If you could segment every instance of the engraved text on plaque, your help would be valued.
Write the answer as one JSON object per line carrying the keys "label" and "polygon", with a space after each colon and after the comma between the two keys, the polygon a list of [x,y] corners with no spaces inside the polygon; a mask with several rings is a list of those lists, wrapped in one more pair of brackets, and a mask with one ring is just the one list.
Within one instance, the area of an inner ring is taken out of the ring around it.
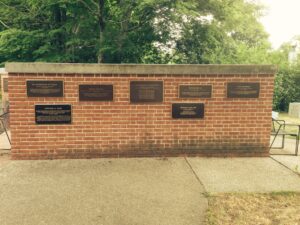
{"label": "engraved text on plaque", "polygon": [[30,97],[63,97],[63,81],[37,80],[28,80],[27,83],[27,96]]}
{"label": "engraved text on plaque", "polygon": [[212,90],[212,85],[179,85],[179,97],[182,98],[211,98]]}
{"label": "engraved text on plaque", "polygon": [[70,124],[72,120],[72,116],[71,105],[35,105],[35,120],[36,124]]}
{"label": "engraved text on plaque", "polygon": [[173,104],[172,105],[172,118],[193,119],[205,118],[204,117],[204,104],[202,103],[175,103]]}
{"label": "engraved text on plaque", "polygon": [[131,81],[130,86],[130,101],[136,103],[141,103],[162,102],[163,100],[163,82],[161,81]]}
{"label": "engraved text on plaque", "polygon": [[227,86],[227,97],[230,98],[258,98],[259,96],[260,88],[260,84],[258,83],[242,83],[234,82],[232,83],[228,83]]}
{"label": "engraved text on plaque", "polygon": [[113,85],[79,85],[79,100],[82,101],[113,101]]}

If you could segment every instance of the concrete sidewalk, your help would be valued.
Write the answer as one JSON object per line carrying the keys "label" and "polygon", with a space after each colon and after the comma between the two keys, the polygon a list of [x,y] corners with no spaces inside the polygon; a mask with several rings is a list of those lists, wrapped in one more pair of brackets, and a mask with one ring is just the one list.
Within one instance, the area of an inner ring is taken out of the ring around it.
{"label": "concrete sidewalk", "polygon": [[146,158],[148,159],[102,159],[80,160],[32,161],[13,161],[0,168],[0,225],[14,225],[18,224],[27,225],[38,225],[42,224],[53,225],[61,224],[66,225],[98,224],[109,225],[190,225],[203,224],[204,215],[207,205],[203,187],[196,178],[184,158],[163,159]]}
{"label": "concrete sidewalk", "polygon": [[[271,149],[270,154],[271,154],[271,158],[286,167],[298,174],[300,174],[300,158],[299,153],[300,155],[300,149],[298,152],[298,156],[295,156],[295,139],[291,139],[287,138],[285,140],[285,145],[284,149]],[[281,140],[279,137],[279,139],[275,141],[274,146],[280,146],[281,144]]]}
{"label": "concrete sidewalk", "polygon": [[[295,149],[296,145],[295,145],[296,140],[295,139],[291,139],[286,137],[285,140],[284,148],[283,149],[279,148],[282,144],[282,137],[277,137],[275,141],[271,150],[270,149],[270,154],[273,155],[295,155]],[[272,141],[273,140],[271,136],[270,141],[270,145]],[[297,153],[300,154],[300,152]]]}
{"label": "concrete sidewalk", "polygon": [[[21,224],[26,225],[38,225],[42,224],[53,225],[59,224],[70,225],[92,224],[115,225],[198,225],[203,224],[205,212],[208,203],[204,192],[218,193],[231,192],[255,192],[300,191],[300,176],[296,174],[300,166],[300,156],[274,156],[263,158],[147,158],[71,160],[37,161],[9,161],[7,154],[0,154],[0,225],[7,225]],[[4,145],[8,145],[8,141],[3,139],[6,143],[0,142]]]}
{"label": "concrete sidewalk", "polygon": [[299,191],[300,191],[300,177],[282,165],[278,163],[268,156],[264,158],[189,158],[188,160],[199,179],[203,184],[206,190],[213,193],[234,192],[253,192],[257,193],[264,192]]}
{"label": "concrete sidewalk", "polygon": [[[4,132],[0,134],[0,151],[4,149],[10,149],[10,147],[11,147],[9,142],[8,140],[5,132]],[[9,136],[10,138],[10,131],[8,131]]]}
{"label": "concrete sidewalk", "polygon": [[[0,134],[0,168],[11,161],[9,161],[10,155],[10,146],[9,142],[5,133],[1,133],[3,134]],[[9,134],[10,136],[10,131]]]}
{"label": "concrete sidewalk", "polygon": [[50,225],[54,224],[75,225],[79,224],[128,225],[171,225],[199,225],[203,223],[207,202],[204,192],[253,192],[294,191],[300,191],[300,177],[290,170],[268,157],[267,158],[151,158],[70,160],[38,161],[10,161],[0,167],[0,225],[16,224],[33,225],[45,224]]}
{"label": "concrete sidewalk", "polygon": [[295,156],[275,155],[270,156],[279,163],[283,165],[296,173],[300,175],[300,156]]}

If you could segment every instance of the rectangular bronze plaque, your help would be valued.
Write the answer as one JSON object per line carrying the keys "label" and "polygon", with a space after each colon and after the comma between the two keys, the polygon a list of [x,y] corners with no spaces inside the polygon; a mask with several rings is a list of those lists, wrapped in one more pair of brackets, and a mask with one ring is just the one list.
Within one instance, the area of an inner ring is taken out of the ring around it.
{"label": "rectangular bronze plaque", "polygon": [[161,81],[131,81],[130,86],[130,101],[136,103],[143,103],[143,102],[147,103],[156,102],[163,102],[163,82]]}
{"label": "rectangular bronze plaque", "polygon": [[172,118],[193,119],[205,118],[204,117],[204,104],[202,103],[175,103],[173,104],[172,105]]}
{"label": "rectangular bronze plaque", "polygon": [[82,101],[113,101],[113,85],[79,85],[79,100]]}
{"label": "rectangular bronze plaque", "polygon": [[212,85],[179,85],[179,98],[211,98],[212,92]]}
{"label": "rectangular bronze plaque", "polygon": [[72,120],[72,116],[71,105],[35,105],[35,120],[36,124],[70,124]]}
{"label": "rectangular bronze plaque", "polygon": [[242,83],[235,82],[231,83],[228,83],[227,86],[227,97],[230,98],[257,98],[259,97],[260,87],[260,83]]}
{"label": "rectangular bronze plaque", "polygon": [[28,80],[27,83],[27,96],[30,97],[63,97],[63,81],[59,81],[41,80]]}
{"label": "rectangular bronze plaque", "polygon": [[4,92],[8,92],[8,78],[3,78],[3,90]]}

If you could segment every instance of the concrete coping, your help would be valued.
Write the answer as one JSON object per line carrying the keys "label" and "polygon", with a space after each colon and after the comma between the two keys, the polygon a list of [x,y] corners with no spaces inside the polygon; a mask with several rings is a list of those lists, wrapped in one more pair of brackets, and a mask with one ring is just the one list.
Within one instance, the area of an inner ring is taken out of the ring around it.
{"label": "concrete coping", "polygon": [[275,74],[277,70],[277,67],[273,65],[232,65],[192,64],[175,64],[177,65],[169,64],[85,64],[77,63],[79,64],[67,63],[6,63],[5,68],[8,73],[32,73],[55,74],[129,74],[156,74],[161,75],[165,74],[176,75],[188,75],[233,74],[243,74],[247,75],[252,74]]}

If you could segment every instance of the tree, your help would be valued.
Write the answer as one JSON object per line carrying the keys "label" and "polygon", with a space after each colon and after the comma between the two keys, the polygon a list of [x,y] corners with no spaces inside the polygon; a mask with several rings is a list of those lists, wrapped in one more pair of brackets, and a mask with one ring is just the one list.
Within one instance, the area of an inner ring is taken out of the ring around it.
{"label": "tree", "polygon": [[278,50],[273,52],[270,60],[272,64],[278,65],[278,71],[275,77],[275,85],[273,102],[273,106],[274,110],[283,111],[288,111],[289,103],[292,102],[300,102],[300,53],[298,53],[298,59],[295,61],[289,61],[289,53],[293,50],[295,41],[300,40],[300,37],[296,37],[289,42],[283,44]]}
{"label": "tree", "polygon": [[[0,62],[11,61],[81,62],[132,63],[246,63],[262,63],[269,48],[266,35],[257,19],[261,8],[255,4],[242,0],[186,0],[182,1],[176,0],[48,0],[41,1],[36,0],[1,0],[0,15]],[[251,53],[251,58],[247,57]]]}
{"label": "tree", "polygon": [[[182,30],[181,34],[176,41],[176,46],[173,53],[176,63],[229,63],[234,64],[238,63],[251,64],[256,64],[267,63],[271,47],[267,39],[268,37],[262,25],[258,20],[261,14],[263,7],[247,1],[241,0],[225,0],[221,1],[215,0],[210,1],[200,1],[194,5],[193,11],[196,12],[185,15],[185,20],[181,20],[180,26]],[[182,18],[184,15],[180,15]]]}

